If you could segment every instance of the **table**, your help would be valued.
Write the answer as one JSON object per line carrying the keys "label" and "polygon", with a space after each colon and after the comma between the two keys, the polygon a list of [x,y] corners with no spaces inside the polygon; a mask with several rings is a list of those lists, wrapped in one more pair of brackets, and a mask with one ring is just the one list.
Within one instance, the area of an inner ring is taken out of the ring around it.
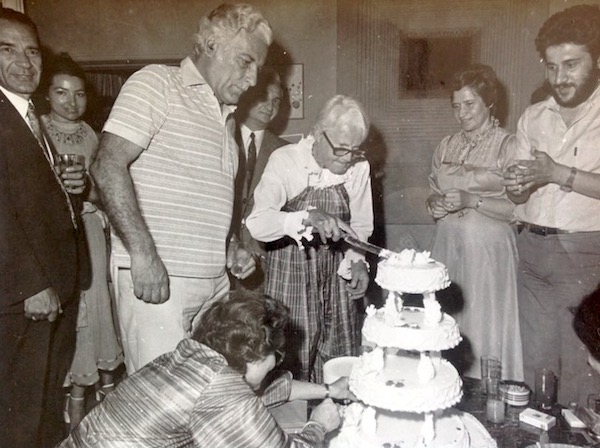
{"label": "table", "polygon": [[542,411],[558,418],[555,426],[551,428],[547,432],[519,421],[519,415],[527,406],[539,410],[536,403],[531,401],[526,407],[518,407],[507,405],[505,422],[501,424],[494,424],[486,421],[486,398],[482,391],[480,380],[471,378],[463,378],[463,398],[456,408],[472,415],[480,421],[496,441],[499,448],[524,448],[537,442],[546,443],[559,443],[590,447],[598,442],[589,436],[587,430],[581,429],[571,429],[561,414],[562,406],[556,405],[549,411]]}
{"label": "table", "polygon": [[[560,413],[563,406],[557,405],[549,411],[543,411],[556,417],[558,423],[547,432],[519,421],[519,415],[525,408],[529,407],[540,410],[534,402],[530,402],[526,407],[518,407],[507,405],[505,422],[501,424],[494,424],[487,421],[486,416],[486,396],[482,393],[481,380],[470,378],[463,378],[463,399],[454,407],[458,410],[469,413],[482,423],[492,437],[496,440],[498,448],[525,448],[538,442],[545,443],[560,443],[588,447],[596,445],[600,448],[600,443],[589,436],[587,430],[570,428]],[[308,403],[302,400],[298,400],[270,410],[284,430],[291,433],[300,431],[307,418],[310,408],[317,405],[319,401]]]}

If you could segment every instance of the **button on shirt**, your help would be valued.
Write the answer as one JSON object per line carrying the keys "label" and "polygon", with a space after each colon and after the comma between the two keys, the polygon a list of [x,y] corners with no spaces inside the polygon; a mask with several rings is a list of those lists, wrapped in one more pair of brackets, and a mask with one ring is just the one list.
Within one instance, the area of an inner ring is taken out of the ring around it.
{"label": "button on shirt", "polygon": [[[559,106],[553,97],[528,107],[518,122],[516,159],[532,159],[530,152],[533,147],[546,153],[558,163],[581,170],[600,174],[600,152],[598,146],[600,142],[600,86],[582,106],[572,125],[567,127],[559,112]],[[600,231],[600,201],[574,192],[561,192],[559,184],[548,184],[533,192],[527,203],[516,206],[515,215],[519,221],[576,232],[581,231]]]}

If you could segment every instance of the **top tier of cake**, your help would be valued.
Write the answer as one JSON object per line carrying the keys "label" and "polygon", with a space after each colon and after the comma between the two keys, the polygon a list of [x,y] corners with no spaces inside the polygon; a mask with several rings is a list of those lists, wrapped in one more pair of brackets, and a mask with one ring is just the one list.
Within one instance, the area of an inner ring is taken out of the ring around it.
{"label": "top tier of cake", "polygon": [[375,281],[384,289],[395,292],[421,294],[432,292],[446,288],[450,283],[446,266],[430,258],[430,252],[417,252],[411,249],[406,249],[399,253],[393,253],[387,258],[379,262]]}

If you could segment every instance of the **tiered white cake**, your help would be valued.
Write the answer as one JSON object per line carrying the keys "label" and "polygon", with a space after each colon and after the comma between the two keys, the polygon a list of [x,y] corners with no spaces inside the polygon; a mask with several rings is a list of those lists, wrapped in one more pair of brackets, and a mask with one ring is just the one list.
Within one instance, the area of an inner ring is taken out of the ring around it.
{"label": "tiered white cake", "polygon": [[[330,443],[330,448],[376,447],[395,448],[472,448],[469,433],[464,415],[450,408],[462,398],[462,382],[456,369],[441,357],[441,351],[457,346],[461,340],[457,324],[452,317],[442,313],[434,292],[449,286],[447,270],[443,264],[430,259],[428,252],[419,253],[412,250],[405,250],[398,254],[394,253],[379,263],[375,281],[383,288],[389,291],[384,307],[377,310],[371,305],[367,310],[367,316],[362,330],[364,339],[376,346],[371,352],[363,354],[354,365],[350,378],[350,389],[362,403],[353,403],[345,409],[343,425],[339,433]],[[402,292],[423,294],[423,307],[404,307]],[[491,444],[482,446],[494,446],[485,429],[472,417],[468,426],[478,425],[477,429]]]}

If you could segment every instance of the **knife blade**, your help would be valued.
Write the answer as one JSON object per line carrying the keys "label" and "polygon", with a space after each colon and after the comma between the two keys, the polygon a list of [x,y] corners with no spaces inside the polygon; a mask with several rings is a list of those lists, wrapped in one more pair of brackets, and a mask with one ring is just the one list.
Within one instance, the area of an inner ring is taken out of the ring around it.
{"label": "knife blade", "polygon": [[389,258],[392,252],[387,249],[383,248],[367,242],[365,242],[353,237],[348,234],[344,233],[342,237],[347,243],[355,247],[376,255],[383,258]]}

